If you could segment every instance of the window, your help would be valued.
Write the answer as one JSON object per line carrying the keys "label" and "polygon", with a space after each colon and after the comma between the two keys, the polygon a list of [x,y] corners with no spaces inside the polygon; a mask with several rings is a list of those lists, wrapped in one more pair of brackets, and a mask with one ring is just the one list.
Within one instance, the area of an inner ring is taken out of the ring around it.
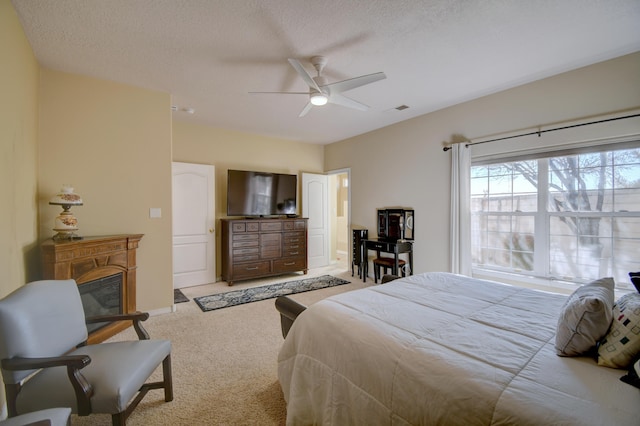
{"label": "window", "polygon": [[490,164],[474,164],[471,169],[471,214],[472,260],[474,268],[520,274],[524,276],[580,283],[607,276],[613,276],[618,286],[632,289],[627,272],[640,271],[640,148],[627,148],[567,154],[560,156],[519,160]]}

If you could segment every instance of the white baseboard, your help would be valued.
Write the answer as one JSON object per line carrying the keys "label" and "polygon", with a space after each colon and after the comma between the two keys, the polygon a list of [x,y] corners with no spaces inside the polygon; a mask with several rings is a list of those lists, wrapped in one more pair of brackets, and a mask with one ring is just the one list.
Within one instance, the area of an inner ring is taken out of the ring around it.
{"label": "white baseboard", "polygon": [[170,313],[176,312],[176,305],[174,304],[170,307],[162,308],[149,311],[148,312],[150,316],[155,316]]}

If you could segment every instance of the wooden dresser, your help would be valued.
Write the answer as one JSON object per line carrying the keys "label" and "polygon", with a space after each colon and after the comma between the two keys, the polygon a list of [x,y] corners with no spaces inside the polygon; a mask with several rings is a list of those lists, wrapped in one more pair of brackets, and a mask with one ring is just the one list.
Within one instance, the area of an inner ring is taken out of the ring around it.
{"label": "wooden dresser", "polygon": [[231,285],[236,281],[270,276],[299,271],[307,272],[307,219],[301,218],[284,218],[282,219],[221,219],[221,237],[222,279]]}

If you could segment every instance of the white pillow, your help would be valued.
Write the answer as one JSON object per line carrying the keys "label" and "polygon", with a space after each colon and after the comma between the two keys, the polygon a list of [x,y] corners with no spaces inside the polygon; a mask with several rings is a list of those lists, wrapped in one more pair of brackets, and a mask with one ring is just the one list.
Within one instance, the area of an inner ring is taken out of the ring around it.
{"label": "white pillow", "polygon": [[574,291],[565,302],[558,321],[555,346],[558,356],[578,356],[586,354],[594,348],[607,332],[612,320],[612,310],[614,302],[614,288],[615,284],[613,278],[607,277],[583,285]]}
{"label": "white pillow", "polygon": [[613,321],[610,329],[601,343],[598,350],[598,365],[616,368],[628,368],[636,357],[640,354],[640,293],[635,292],[627,294],[619,298],[613,309]]}

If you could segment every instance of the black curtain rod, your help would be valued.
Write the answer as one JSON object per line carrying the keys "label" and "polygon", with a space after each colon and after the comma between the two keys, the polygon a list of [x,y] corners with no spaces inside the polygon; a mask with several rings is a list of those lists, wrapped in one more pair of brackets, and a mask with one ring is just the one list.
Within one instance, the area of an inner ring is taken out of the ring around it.
{"label": "black curtain rod", "polygon": [[[472,145],[488,143],[498,141],[527,136],[533,135],[537,135],[539,137],[544,133],[578,127],[589,125],[602,123],[624,119],[640,117],[640,114],[634,114],[630,115],[612,118],[600,120],[584,123],[565,126],[543,130],[540,130],[527,133],[499,138],[492,139],[484,141],[476,142],[475,143],[470,141],[465,144],[465,148]],[[451,146],[442,148],[445,152],[451,149]]]}

